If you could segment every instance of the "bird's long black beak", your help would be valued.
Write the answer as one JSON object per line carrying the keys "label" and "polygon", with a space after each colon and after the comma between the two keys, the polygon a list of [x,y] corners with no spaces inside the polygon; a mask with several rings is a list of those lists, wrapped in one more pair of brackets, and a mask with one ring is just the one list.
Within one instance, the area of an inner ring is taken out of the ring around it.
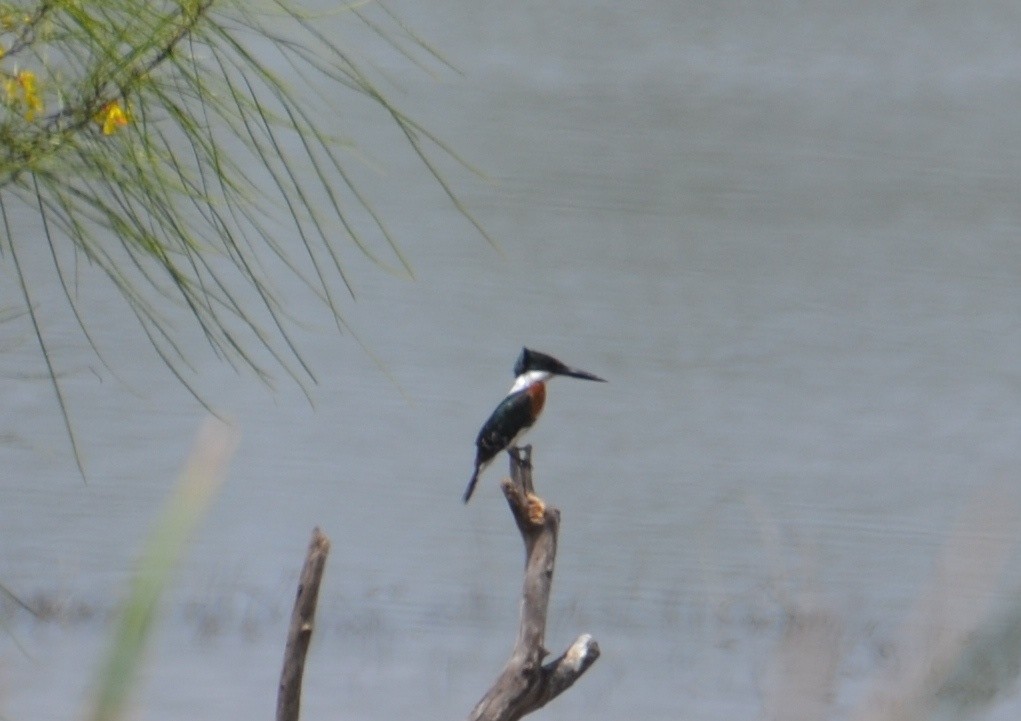
{"label": "bird's long black beak", "polygon": [[562,371],[557,371],[561,375],[598,382],[608,382],[604,379],[591,373],[577,369],[564,366],[566,367]]}

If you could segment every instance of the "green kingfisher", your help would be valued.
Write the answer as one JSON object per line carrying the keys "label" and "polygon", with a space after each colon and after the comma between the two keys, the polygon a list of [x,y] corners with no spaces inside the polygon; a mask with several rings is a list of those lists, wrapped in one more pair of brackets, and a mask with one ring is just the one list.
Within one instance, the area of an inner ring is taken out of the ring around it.
{"label": "green kingfisher", "polygon": [[476,439],[477,450],[473,473],[463,497],[464,504],[470,500],[480,473],[501,451],[511,448],[534,424],[543,408],[546,396],[546,383],[555,376],[559,375],[606,383],[604,379],[590,373],[569,367],[557,359],[526,347],[522,349],[514,367],[515,380],[507,395],[496,408],[484,424]]}

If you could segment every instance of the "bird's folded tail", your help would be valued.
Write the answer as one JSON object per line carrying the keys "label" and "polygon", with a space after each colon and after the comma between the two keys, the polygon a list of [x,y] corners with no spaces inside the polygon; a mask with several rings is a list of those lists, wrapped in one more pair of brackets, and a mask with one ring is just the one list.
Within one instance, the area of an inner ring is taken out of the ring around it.
{"label": "bird's folded tail", "polygon": [[462,498],[463,502],[467,505],[472,495],[478,480],[481,468],[482,466],[476,465],[475,469]]}

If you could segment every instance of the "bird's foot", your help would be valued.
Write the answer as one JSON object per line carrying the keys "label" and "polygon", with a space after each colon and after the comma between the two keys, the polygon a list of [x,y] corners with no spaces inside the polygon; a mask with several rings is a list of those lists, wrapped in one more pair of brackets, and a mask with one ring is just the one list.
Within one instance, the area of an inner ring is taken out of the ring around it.
{"label": "bird's foot", "polygon": [[544,501],[536,495],[529,492],[526,496],[526,503],[527,513],[529,520],[533,525],[538,526],[543,524],[545,520],[546,506]]}

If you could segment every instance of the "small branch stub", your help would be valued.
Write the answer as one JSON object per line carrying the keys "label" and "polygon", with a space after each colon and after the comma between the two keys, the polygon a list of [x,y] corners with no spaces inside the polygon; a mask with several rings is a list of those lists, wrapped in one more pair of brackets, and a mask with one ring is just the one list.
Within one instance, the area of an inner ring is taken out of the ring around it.
{"label": "small branch stub", "polygon": [[319,589],[330,547],[329,538],[315,527],[300,577],[285,649],[284,661],[279,685],[276,721],[298,721],[300,710],[300,697],[304,664],[314,628],[314,621]]}
{"label": "small branch stub", "polygon": [[501,485],[525,545],[526,563],[518,637],[508,662],[492,687],[479,702],[469,716],[469,721],[515,721],[543,706],[571,686],[598,658],[600,653],[598,644],[589,634],[583,634],[558,658],[544,665],[541,660],[549,653],[544,646],[547,613],[555,561],[560,515],[559,510],[548,506],[535,494],[532,477],[531,446],[510,449],[511,479],[505,479]]}

